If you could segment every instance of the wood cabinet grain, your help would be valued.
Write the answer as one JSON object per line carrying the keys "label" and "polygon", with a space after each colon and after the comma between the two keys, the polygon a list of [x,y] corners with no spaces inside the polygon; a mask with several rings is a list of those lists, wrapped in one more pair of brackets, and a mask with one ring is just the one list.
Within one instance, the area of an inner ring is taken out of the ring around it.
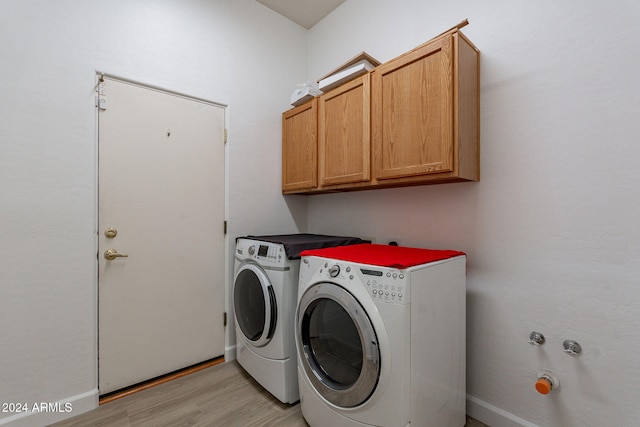
{"label": "wood cabinet grain", "polygon": [[366,74],[319,97],[319,129],[318,146],[319,150],[318,165],[320,184],[321,189],[332,185],[370,181],[370,75]]}
{"label": "wood cabinet grain", "polygon": [[372,148],[373,180],[380,185],[406,185],[479,180],[479,51],[458,31],[448,33],[374,69],[372,75]]}
{"label": "wood cabinet grain", "polygon": [[[308,194],[453,182],[479,181],[480,173],[479,51],[458,29],[454,28],[402,55],[376,67],[371,72],[342,85],[304,105],[283,113],[283,194],[301,193]],[[315,146],[318,156],[312,153]]]}
{"label": "wood cabinet grain", "polygon": [[306,191],[317,188],[317,98],[284,113],[282,119],[282,136],[283,140],[282,151],[282,192],[295,192]]}

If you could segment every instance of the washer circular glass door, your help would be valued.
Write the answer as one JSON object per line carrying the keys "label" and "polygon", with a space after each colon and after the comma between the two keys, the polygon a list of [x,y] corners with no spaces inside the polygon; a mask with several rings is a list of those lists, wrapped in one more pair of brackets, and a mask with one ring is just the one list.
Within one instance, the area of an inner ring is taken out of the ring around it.
{"label": "washer circular glass door", "polygon": [[260,347],[266,345],[271,339],[275,331],[277,319],[277,308],[275,294],[273,287],[264,271],[258,266],[254,264],[244,264],[239,268],[234,281],[234,307],[237,323],[244,336],[251,341],[252,346]]}
{"label": "washer circular glass door", "polygon": [[372,324],[364,309],[354,296],[345,289],[333,283],[321,282],[310,287],[301,298],[298,306],[296,335],[301,365],[316,391],[329,402],[341,407],[353,407],[363,403],[370,397],[377,385],[380,373],[380,354],[377,337]]}

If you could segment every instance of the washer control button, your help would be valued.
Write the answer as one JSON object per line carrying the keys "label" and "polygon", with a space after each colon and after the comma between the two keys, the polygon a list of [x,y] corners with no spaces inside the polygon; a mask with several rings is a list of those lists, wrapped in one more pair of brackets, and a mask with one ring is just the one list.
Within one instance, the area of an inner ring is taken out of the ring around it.
{"label": "washer control button", "polygon": [[334,278],[338,276],[340,273],[340,267],[338,264],[334,264],[329,270],[329,275]]}

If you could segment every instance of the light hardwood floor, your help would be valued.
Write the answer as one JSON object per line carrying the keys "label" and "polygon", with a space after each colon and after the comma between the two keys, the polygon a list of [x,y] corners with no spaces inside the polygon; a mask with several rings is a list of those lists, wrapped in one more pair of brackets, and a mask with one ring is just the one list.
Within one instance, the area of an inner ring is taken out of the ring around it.
{"label": "light hardwood floor", "polygon": [[[202,370],[174,380],[101,405],[93,411],[53,425],[57,427],[114,426],[120,427],[133,426],[166,427],[189,426],[231,426],[254,427],[268,426],[289,427],[307,427],[298,405],[284,405],[267,392],[240,367],[235,360]],[[466,427],[488,427],[477,421],[469,418]]]}

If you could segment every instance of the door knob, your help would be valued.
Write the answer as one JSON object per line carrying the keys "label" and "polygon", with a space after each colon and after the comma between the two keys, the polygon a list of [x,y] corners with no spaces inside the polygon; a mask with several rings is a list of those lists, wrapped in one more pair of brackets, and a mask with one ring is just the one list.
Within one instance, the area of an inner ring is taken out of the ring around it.
{"label": "door knob", "polygon": [[122,254],[118,253],[116,249],[107,249],[104,253],[104,258],[108,260],[112,260],[119,257],[128,257],[128,255],[126,254]]}

